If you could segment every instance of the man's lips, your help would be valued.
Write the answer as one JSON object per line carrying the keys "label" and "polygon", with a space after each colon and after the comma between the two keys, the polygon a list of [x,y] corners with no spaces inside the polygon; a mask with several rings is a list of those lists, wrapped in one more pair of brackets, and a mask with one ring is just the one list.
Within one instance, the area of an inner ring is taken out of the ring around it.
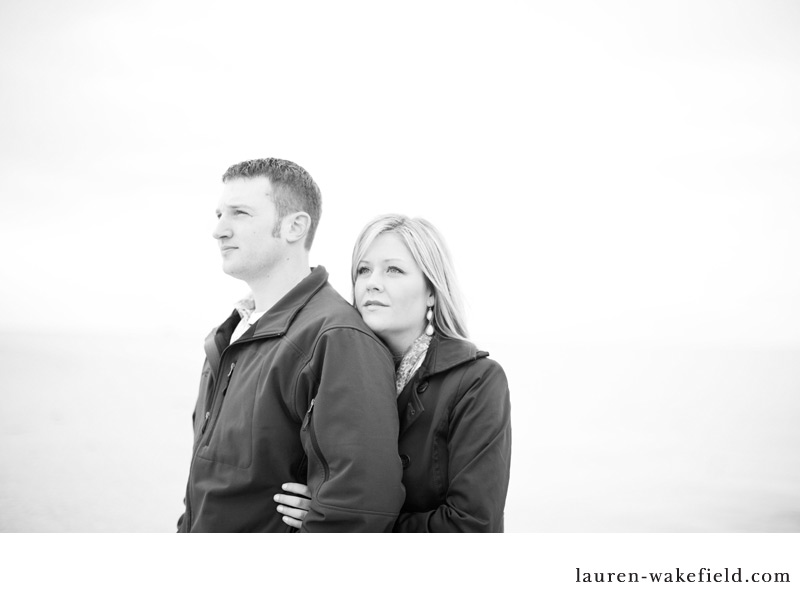
{"label": "man's lips", "polygon": [[225,245],[227,246],[221,246],[220,249],[221,252],[224,253],[228,251],[234,250],[238,248],[234,246],[229,246]]}

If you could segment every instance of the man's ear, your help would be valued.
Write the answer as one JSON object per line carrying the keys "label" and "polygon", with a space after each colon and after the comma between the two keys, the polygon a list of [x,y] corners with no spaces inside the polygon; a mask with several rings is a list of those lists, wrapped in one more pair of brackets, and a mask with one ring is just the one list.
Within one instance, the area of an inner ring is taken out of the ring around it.
{"label": "man's ear", "polygon": [[311,221],[309,214],[305,212],[296,212],[286,216],[282,222],[282,234],[288,243],[294,243],[300,241],[304,241],[310,229]]}

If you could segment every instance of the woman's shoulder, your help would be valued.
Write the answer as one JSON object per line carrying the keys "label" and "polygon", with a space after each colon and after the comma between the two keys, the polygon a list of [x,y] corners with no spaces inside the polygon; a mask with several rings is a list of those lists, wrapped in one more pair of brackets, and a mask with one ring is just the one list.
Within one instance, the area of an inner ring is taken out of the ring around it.
{"label": "woman's shoulder", "polygon": [[479,350],[474,344],[461,339],[458,345],[450,343],[450,347],[457,347],[463,356],[460,363],[440,372],[437,386],[440,390],[441,404],[451,418],[464,413],[472,414],[478,413],[484,418],[497,418],[499,423],[506,416],[510,401],[509,385],[503,368],[497,361],[489,357],[489,352]]}
{"label": "woman's shoulder", "polygon": [[478,355],[472,365],[474,369],[484,373],[496,373],[505,376],[505,372],[501,364],[497,361],[490,357],[488,352],[479,350]]}
{"label": "woman's shoulder", "polygon": [[465,374],[465,380],[475,382],[479,384],[507,385],[507,380],[505,372],[500,363],[490,357],[488,352],[479,350],[475,359],[466,365]]}
{"label": "woman's shoulder", "polygon": [[502,367],[499,362],[490,357],[490,353],[477,347],[474,343],[468,340],[441,336],[438,341],[437,352],[437,356],[440,366],[456,366],[467,365],[482,369],[496,369],[502,372]]}
{"label": "woman's shoulder", "polygon": [[473,343],[467,340],[459,340],[451,338],[441,338],[439,342],[436,355],[436,365],[441,373],[459,378],[459,383],[466,388],[475,383],[483,383],[487,382],[507,384],[506,375],[500,363],[490,357],[489,352],[480,349]]}

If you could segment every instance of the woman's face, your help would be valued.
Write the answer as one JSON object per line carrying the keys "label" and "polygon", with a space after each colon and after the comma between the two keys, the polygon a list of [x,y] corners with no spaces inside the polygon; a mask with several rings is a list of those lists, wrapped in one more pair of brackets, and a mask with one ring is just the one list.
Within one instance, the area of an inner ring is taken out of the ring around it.
{"label": "woman's face", "polygon": [[384,232],[373,241],[358,264],[354,292],[356,306],[366,323],[389,347],[393,354],[402,354],[423,332],[427,322],[425,318],[428,306],[432,306],[434,301],[421,270],[401,238],[394,232]]}

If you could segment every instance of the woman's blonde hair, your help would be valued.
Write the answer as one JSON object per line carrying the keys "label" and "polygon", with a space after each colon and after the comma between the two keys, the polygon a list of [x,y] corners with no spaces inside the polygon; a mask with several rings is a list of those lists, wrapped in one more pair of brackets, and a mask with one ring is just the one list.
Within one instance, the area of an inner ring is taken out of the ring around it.
{"label": "woman's blonde hair", "polygon": [[410,218],[403,215],[389,214],[377,217],[366,225],[357,238],[352,255],[351,280],[354,288],[359,263],[370,246],[379,235],[390,232],[397,234],[403,241],[423,273],[427,283],[434,296],[434,326],[437,331],[447,337],[466,340],[467,334],[463,304],[449,251],[439,231],[427,220],[420,218]]}

